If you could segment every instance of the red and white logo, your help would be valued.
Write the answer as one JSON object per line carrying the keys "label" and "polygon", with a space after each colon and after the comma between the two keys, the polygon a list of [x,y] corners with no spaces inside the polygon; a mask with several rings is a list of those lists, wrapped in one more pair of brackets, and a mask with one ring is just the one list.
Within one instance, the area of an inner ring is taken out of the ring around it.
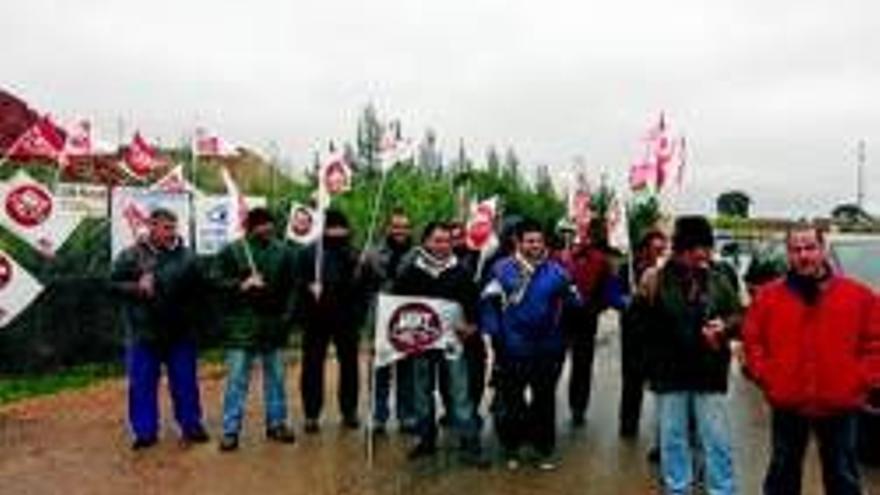
{"label": "red and white logo", "polygon": [[399,352],[409,355],[418,354],[435,346],[442,335],[443,330],[441,317],[432,307],[423,303],[414,302],[400,305],[392,314],[389,320],[388,338],[393,348]]}
{"label": "red and white logo", "polygon": [[48,192],[42,188],[32,184],[23,184],[11,190],[7,195],[4,207],[7,215],[15,222],[24,227],[32,228],[40,225],[46,221],[52,213],[53,207],[53,203],[52,198]]}
{"label": "red and white logo", "polygon": [[12,265],[9,260],[4,254],[0,253],[0,290],[5,289],[11,280],[13,276],[13,269]]}

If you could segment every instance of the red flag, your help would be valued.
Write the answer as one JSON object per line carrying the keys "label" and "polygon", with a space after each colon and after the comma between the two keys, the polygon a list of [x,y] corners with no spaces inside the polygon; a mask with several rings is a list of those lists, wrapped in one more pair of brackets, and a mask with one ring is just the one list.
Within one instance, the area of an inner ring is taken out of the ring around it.
{"label": "red flag", "polygon": [[88,120],[82,119],[74,124],[71,128],[65,146],[65,151],[68,156],[88,156],[93,154],[91,131],[91,124]]}
{"label": "red flag", "polygon": [[63,167],[66,163],[66,157],[64,153],[65,138],[59,128],[53,124],[49,115],[39,119],[27,130],[20,136],[10,149],[10,156],[26,158],[47,158],[56,161]]}
{"label": "red flag", "polygon": [[466,224],[466,243],[469,249],[480,252],[490,249],[497,243],[497,237],[494,230],[495,221],[498,214],[497,197],[494,196],[478,203],[472,203],[468,220]]}
{"label": "red flag", "polygon": [[150,174],[153,170],[165,164],[165,162],[158,154],[155,148],[148,144],[138,131],[136,132],[131,143],[126,149],[123,156],[126,169],[133,175],[139,178],[143,178]]}

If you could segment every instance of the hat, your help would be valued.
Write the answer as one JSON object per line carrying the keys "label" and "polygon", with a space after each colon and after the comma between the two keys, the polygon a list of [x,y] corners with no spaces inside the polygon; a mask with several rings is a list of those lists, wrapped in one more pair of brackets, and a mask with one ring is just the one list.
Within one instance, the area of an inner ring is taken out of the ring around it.
{"label": "hat", "polygon": [[335,227],[349,229],[349,222],[346,216],[341,211],[334,209],[330,209],[325,212],[324,221],[324,228],[331,228]]}
{"label": "hat", "polygon": [[714,236],[713,229],[709,221],[703,216],[694,215],[690,216],[683,216],[676,219],[672,241],[674,251],[679,252],[688,250],[699,247],[710,248],[714,247]]}
{"label": "hat", "polygon": [[251,230],[256,227],[267,224],[273,223],[273,218],[268,209],[261,207],[257,207],[248,211],[246,219],[246,225],[248,230]]}

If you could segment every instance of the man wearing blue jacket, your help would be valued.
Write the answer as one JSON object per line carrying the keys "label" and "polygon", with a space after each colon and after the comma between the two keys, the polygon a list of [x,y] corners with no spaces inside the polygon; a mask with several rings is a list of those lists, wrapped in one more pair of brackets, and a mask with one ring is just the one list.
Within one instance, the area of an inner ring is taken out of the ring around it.
{"label": "man wearing blue jacket", "polygon": [[[570,277],[562,265],[547,257],[543,231],[536,221],[525,219],[518,226],[516,251],[493,265],[490,280],[482,295],[480,308],[481,328],[492,338],[498,372],[496,378],[497,402],[493,408],[497,433],[506,455],[508,469],[515,469],[520,465],[519,450],[529,442],[540,457],[538,467],[543,470],[555,469],[555,394],[563,363],[565,350],[561,321],[563,306],[578,307],[581,303]],[[526,401],[526,388],[530,389],[530,401]]]}

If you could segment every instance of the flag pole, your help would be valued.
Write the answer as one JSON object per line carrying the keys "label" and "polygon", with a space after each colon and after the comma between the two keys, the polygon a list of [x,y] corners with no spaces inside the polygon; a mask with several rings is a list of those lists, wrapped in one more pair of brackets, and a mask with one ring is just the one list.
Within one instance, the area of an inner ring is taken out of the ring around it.
{"label": "flag pole", "polygon": [[375,233],[376,225],[378,221],[378,216],[382,200],[384,196],[385,186],[387,181],[388,171],[383,169],[379,184],[379,188],[375,196],[370,216],[367,233],[363,248],[361,252],[360,263],[363,263],[365,259],[365,254],[372,244]]}

